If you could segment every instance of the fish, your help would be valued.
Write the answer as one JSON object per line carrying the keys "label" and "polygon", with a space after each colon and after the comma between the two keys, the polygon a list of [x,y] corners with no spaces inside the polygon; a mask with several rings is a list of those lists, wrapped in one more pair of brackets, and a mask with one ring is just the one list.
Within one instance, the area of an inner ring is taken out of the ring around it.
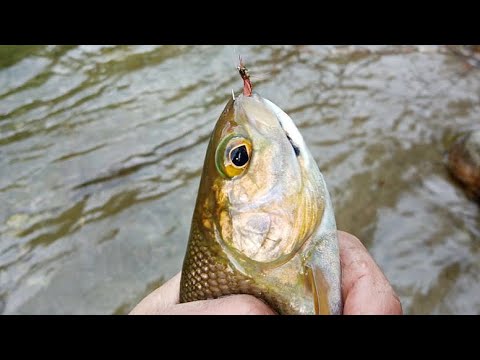
{"label": "fish", "polygon": [[225,106],[213,129],[207,149],[191,224],[190,233],[181,274],[179,299],[181,303],[211,299],[236,294],[250,294],[262,300],[278,313],[286,315],[321,314],[342,314],[341,272],[336,224],[333,207],[326,183],[300,132],[290,117],[274,103],[253,91],[248,72],[241,61],[238,70],[244,82],[244,92],[237,96],[233,94]]}

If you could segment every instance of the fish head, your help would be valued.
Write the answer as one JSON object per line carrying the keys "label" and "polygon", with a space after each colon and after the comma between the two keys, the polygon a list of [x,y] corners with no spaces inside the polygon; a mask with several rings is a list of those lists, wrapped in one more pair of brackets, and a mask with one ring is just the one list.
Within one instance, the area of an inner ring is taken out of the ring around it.
{"label": "fish head", "polygon": [[300,133],[290,117],[272,102],[254,93],[251,97],[242,95],[228,102],[216,124],[207,151],[197,204],[198,215],[202,220],[205,227],[214,231],[215,239],[238,267],[252,266],[256,268],[267,268],[281,265],[293,257],[311,236],[320,223],[325,206],[326,189],[320,172]]}

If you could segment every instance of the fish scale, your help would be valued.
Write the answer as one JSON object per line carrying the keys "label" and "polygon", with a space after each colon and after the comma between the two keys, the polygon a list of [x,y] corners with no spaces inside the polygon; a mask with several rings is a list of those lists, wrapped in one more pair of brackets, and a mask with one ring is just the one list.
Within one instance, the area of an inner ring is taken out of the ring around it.
{"label": "fish scale", "polygon": [[186,260],[184,264],[184,273],[187,275],[182,278],[181,288],[184,290],[181,293],[180,301],[185,302],[210,299],[233,294],[251,294],[257,296],[262,296],[262,291],[253,283],[252,279],[245,276],[231,268],[228,264],[227,260],[223,255],[219,245],[208,241],[208,237],[203,236],[199,230],[197,224],[193,222],[191,233],[191,239],[188,246]]}
{"label": "fish scale", "polygon": [[212,299],[235,294],[243,294],[252,295],[267,302],[275,311],[282,313],[287,313],[293,311],[285,300],[280,298],[276,298],[268,294],[266,287],[259,284],[252,278],[244,275],[230,266],[227,259],[219,245],[216,242],[208,240],[214,238],[213,234],[204,237],[195,221],[192,225],[190,238],[183,268],[181,283],[180,302],[182,303],[200,300]]}

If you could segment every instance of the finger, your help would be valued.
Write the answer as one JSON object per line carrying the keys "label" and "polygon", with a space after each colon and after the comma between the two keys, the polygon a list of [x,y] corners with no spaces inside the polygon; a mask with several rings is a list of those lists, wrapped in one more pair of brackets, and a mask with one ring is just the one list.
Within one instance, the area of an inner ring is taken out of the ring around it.
{"label": "finger", "polygon": [[345,232],[339,231],[338,233],[340,252],[340,258],[342,273],[342,296],[344,304],[344,314],[402,314],[402,309],[400,301],[398,297],[383,273],[358,238]]}
{"label": "finger", "polygon": [[131,315],[146,314],[161,313],[166,308],[174,305],[179,303],[180,281],[181,273],[180,272],[161,286],[155,290],[146,297],[130,312]]}
{"label": "finger", "polygon": [[249,295],[233,295],[216,299],[191,302],[174,305],[165,309],[159,314],[172,315],[274,315],[275,313],[272,309],[259,299]]}

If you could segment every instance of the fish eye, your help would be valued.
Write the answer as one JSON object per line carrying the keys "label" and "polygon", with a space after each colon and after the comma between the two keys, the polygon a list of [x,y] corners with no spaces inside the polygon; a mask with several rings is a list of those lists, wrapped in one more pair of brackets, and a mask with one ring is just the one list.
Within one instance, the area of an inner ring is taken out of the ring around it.
{"label": "fish eye", "polygon": [[237,167],[242,167],[246,165],[249,159],[249,157],[247,149],[245,145],[241,145],[234,148],[230,151],[230,159],[233,165]]}
{"label": "fish eye", "polygon": [[242,136],[236,135],[230,135],[223,140],[218,146],[216,152],[216,168],[223,177],[230,179],[243,174],[246,170],[251,159],[252,147],[250,140]]}

